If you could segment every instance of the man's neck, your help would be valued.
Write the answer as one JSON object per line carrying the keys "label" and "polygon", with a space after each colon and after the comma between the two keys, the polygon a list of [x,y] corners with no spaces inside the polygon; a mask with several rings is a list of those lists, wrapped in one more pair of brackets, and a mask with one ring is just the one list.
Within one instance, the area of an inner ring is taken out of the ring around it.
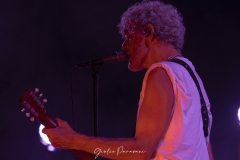
{"label": "man's neck", "polygon": [[145,60],[144,66],[147,68],[148,68],[153,64],[159,62],[165,61],[172,58],[179,56],[182,56],[180,52],[171,45],[163,42],[160,42],[154,45],[150,46],[149,52],[146,57]]}

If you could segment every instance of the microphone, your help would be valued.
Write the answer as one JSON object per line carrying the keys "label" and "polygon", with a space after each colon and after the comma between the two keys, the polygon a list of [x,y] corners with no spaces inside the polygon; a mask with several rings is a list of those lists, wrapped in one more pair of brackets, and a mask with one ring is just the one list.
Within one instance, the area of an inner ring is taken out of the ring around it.
{"label": "microphone", "polygon": [[78,64],[73,67],[73,69],[80,68],[88,66],[95,67],[101,66],[105,63],[119,61],[123,61],[128,59],[129,57],[125,51],[118,51],[120,52],[116,52],[115,55],[109,57],[97,59],[90,61],[83,62]]}

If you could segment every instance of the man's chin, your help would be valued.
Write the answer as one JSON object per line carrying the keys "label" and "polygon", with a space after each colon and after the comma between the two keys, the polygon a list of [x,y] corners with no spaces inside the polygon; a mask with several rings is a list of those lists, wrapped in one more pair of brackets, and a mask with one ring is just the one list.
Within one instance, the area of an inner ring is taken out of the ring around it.
{"label": "man's chin", "polygon": [[140,71],[146,68],[143,67],[138,67],[140,66],[136,67],[133,67],[130,63],[128,66],[129,70],[130,70],[134,72]]}

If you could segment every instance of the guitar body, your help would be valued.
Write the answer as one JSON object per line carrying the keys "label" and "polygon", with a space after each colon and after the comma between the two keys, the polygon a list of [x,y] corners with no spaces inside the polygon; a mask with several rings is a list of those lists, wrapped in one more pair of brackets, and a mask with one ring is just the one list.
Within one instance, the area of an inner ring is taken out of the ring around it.
{"label": "guitar body", "polygon": [[[32,89],[25,90],[20,97],[19,102],[19,104],[23,106],[22,112],[27,111],[26,116],[29,117],[31,116],[31,121],[35,120],[33,119],[38,119],[41,124],[45,126],[45,128],[55,128],[58,126],[57,122],[46,114],[44,104],[48,101],[45,99],[44,98],[42,102],[40,99],[42,96],[42,94],[40,94],[38,98],[36,95],[36,94],[39,90],[36,88],[34,92]],[[80,160],[93,160],[95,159],[93,155],[87,152],[79,150],[68,150],[70,151]]]}

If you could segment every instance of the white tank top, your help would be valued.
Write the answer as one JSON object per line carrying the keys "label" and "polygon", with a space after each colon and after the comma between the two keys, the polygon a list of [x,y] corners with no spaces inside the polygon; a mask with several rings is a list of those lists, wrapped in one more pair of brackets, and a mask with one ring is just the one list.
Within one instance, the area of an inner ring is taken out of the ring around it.
{"label": "white tank top", "polygon": [[171,118],[169,121],[169,125],[166,131],[164,136],[159,143],[156,149],[155,157],[151,160],[209,160],[207,148],[208,141],[209,143],[210,130],[212,123],[212,116],[210,110],[210,104],[205,90],[202,82],[200,78],[196,72],[194,67],[188,59],[184,58],[179,58],[187,63],[191,67],[195,74],[197,78],[199,83],[207,106],[209,118],[209,136],[206,138],[204,137],[201,110],[200,97],[196,86],[190,75],[186,69],[182,66],[174,62],[165,61],[160,63],[153,64],[147,71],[143,80],[142,90],[140,96],[139,106],[141,106],[144,96],[147,78],[150,71],[157,67],[165,69],[172,83],[175,99]]}

